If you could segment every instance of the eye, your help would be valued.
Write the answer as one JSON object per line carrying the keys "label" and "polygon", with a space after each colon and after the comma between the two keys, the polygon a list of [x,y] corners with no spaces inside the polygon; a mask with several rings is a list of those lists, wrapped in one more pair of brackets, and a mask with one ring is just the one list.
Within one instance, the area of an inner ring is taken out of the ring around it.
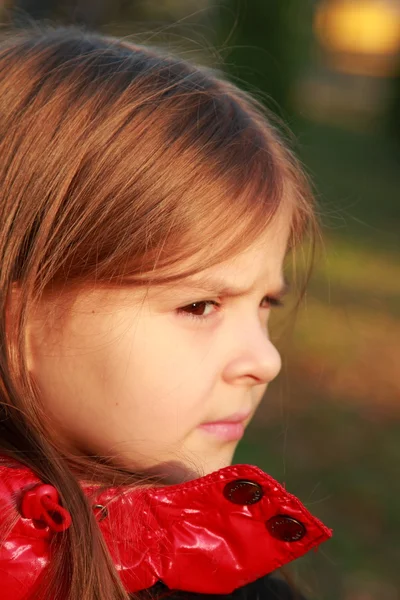
{"label": "eye", "polygon": [[194,302],[186,306],[177,309],[177,313],[199,320],[206,319],[213,311],[211,310],[208,314],[204,314],[205,308],[212,306],[220,306],[217,302],[210,300],[200,301]]}
{"label": "eye", "polygon": [[[177,309],[178,314],[181,314],[185,316],[190,317],[197,320],[204,320],[208,318],[214,311],[210,310],[206,312],[208,307],[209,308],[212,306],[220,307],[220,304],[218,302],[211,300],[206,300],[202,301],[197,301],[183,307]],[[283,302],[275,297],[265,296],[262,301],[263,306],[260,307],[268,309],[272,307],[279,307],[283,306]]]}
{"label": "eye", "polygon": [[284,304],[280,299],[269,296],[265,296],[263,299],[263,303],[265,301],[267,302],[267,306],[262,307],[264,308],[277,307],[282,307],[285,305]]}

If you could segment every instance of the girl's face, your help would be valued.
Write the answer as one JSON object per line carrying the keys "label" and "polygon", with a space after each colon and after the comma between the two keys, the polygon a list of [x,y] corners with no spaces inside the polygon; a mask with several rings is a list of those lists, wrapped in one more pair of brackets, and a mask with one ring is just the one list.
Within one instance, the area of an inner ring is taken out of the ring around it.
{"label": "girl's face", "polygon": [[[79,294],[69,318],[61,320],[44,305],[28,329],[29,366],[31,374],[38,386],[58,439],[62,439],[74,452],[112,457],[114,462],[134,469],[147,468],[151,472],[157,464],[159,472],[177,476],[181,465],[186,473],[208,473],[230,464],[239,439],[227,439],[220,433],[201,427],[203,423],[224,420],[237,413],[246,413],[244,424],[248,424],[257,408],[269,382],[277,376],[281,366],[280,356],[268,338],[267,325],[271,307],[268,297],[278,298],[284,286],[282,269],[288,236],[288,224],[278,221],[269,227],[264,238],[236,257],[170,286],[152,286],[146,289],[95,290]],[[223,287],[242,291],[232,295]],[[207,276],[209,283],[201,283]]]}

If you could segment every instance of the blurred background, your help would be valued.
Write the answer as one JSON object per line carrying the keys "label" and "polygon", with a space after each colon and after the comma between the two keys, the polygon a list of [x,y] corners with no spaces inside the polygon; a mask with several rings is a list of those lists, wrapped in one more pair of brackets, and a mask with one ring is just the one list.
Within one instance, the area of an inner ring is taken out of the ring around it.
{"label": "blurred background", "polygon": [[308,293],[291,332],[283,334],[279,323],[285,321],[285,314],[279,314],[273,333],[283,357],[283,369],[277,381],[272,384],[235,457],[235,462],[254,462],[280,481],[335,532],[332,540],[285,569],[312,600],[399,600],[400,580],[400,99],[400,0],[0,0],[1,23],[23,26],[27,19],[50,20],[54,23],[82,23],[89,28],[121,36],[134,35],[139,41],[162,45],[182,55],[225,71],[228,77],[263,100],[294,132],[292,143],[313,180],[324,227],[324,242],[318,256]]}

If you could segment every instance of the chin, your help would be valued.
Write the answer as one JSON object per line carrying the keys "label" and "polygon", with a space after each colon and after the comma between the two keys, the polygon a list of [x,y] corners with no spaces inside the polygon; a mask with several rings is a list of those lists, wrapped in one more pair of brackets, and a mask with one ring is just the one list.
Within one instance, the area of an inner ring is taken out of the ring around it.
{"label": "chin", "polygon": [[235,451],[237,446],[237,442],[235,443],[227,444],[227,447],[221,450],[219,453],[217,452],[212,456],[207,457],[203,463],[203,474],[206,475],[225,467],[229,466],[232,464]]}

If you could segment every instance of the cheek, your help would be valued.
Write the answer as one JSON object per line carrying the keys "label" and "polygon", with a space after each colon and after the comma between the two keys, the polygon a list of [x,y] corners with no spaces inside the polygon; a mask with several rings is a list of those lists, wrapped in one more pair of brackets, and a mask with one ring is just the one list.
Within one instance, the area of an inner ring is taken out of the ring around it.
{"label": "cheek", "polygon": [[104,349],[101,356],[91,361],[91,369],[97,372],[101,387],[96,393],[97,401],[101,398],[103,412],[108,422],[112,421],[116,432],[145,437],[149,435],[161,440],[171,440],[185,435],[203,419],[213,383],[212,373],[207,375],[207,362],[203,357],[203,361],[193,338],[190,343],[182,336],[172,335],[168,328],[164,331],[160,323],[152,324],[143,319],[141,323],[129,328],[115,341]]}
{"label": "cheek", "polygon": [[127,443],[133,442],[133,450],[147,452],[150,447],[157,448],[163,445],[182,442],[205,417],[215,378],[212,369],[212,361],[195,334],[172,327],[164,321],[142,319],[136,323],[128,313],[106,322],[89,316],[81,326],[77,321],[66,331],[59,348],[50,356],[43,355],[38,362],[40,366],[40,377],[48,410],[62,435],[76,445],[106,450],[117,443],[113,450],[125,448]]}

